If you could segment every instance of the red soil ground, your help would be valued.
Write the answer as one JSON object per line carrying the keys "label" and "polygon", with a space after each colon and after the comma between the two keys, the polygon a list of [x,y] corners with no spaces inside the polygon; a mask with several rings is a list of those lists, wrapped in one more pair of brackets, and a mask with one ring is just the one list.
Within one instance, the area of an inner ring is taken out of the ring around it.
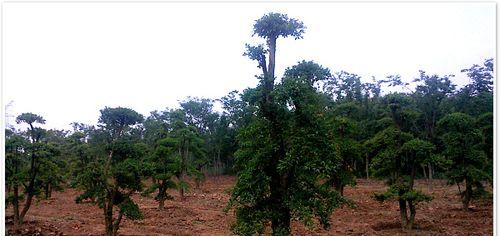
{"label": "red soil ground", "polygon": [[[292,222],[293,235],[454,235],[493,235],[493,206],[491,201],[474,202],[469,213],[462,210],[456,186],[448,186],[442,181],[435,181],[432,202],[420,204],[417,208],[416,227],[411,233],[402,231],[399,224],[399,215],[397,203],[393,202],[379,203],[371,198],[372,192],[385,190],[383,183],[379,181],[358,180],[357,187],[348,187],[345,191],[345,195],[356,203],[357,208],[344,207],[335,211],[331,218],[332,227],[328,231],[319,228],[308,229],[298,222]],[[233,213],[224,214],[223,210],[229,198],[228,189],[234,185],[235,177],[209,177],[200,190],[193,190],[187,194],[185,201],[179,201],[177,192],[171,192],[175,199],[166,202],[165,209],[161,211],[157,209],[157,204],[152,197],[145,197],[137,194],[133,197],[139,205],[144,215],[144,220],[137,221],[123,220],[118,233],[124,235],[230,235],[230,226],[234,219]],[[6,218],[7,235],[102,235],[104,231],[102,211],[96,206],[89,204],[76,204],[74,200],[79,192],[73,189],[68,189],[63,192],[56,192],[51,199],[35,202],[26,216],[26,224],[19,229],[14,230],[10,219]],[[427,188],[424,182],[419,182],[417,187],[427,193]],[[12,210],[7,208],[6,215],[12,215]]]}

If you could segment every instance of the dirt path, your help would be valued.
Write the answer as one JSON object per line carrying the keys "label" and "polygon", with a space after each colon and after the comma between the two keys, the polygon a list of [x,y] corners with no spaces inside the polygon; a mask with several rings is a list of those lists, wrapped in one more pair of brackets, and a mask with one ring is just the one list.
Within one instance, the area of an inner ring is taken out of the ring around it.
{"label": "dirt path", "polygon": [[[209,177],[201,190],[193,190],[187,194],[185,201],[179,201],[177,192],[171,191],[175,199],[166,202],[164,211],[159,211],[153,198],[135,194],[134,199],[139,205],[144,215],[144,220],[138,221],[123,220],[119,232],[123,235],[230,235],[229,228],[235,217],[232,213],[225,214],[223,210],[229,198],[226,190],[233,186],[235,177]],[[346,207],[336,210],[331,218],[332,227],[328,230],[318,229],[307,229],[301,224],[294,221],[292,225],[294,235],[409,235],[399,229],[399,214],[397,204],[393,202],[378,203],[369,197],[375,191],[382,191],[384,187],[383,182],[359,180],[356,187],[346,189],[345,195],[356,203],[357,208],[353,209]],[[491,202],[475,203],[471,212],[462,212],[456,186],[448,186],[442,181],[437,183],[432,194],[434,198],[433,202],[421,204],[417,207],[416,228],[410,235],[492,235],[493,227],[493,207]],[[11,224],[7,223],[7,230],[13,235],[102,235],[104,230],[102,210],[92,204],[76,204],[74,200],[79,193],[73,189],[68,189],[60,193],[54,193],[51,200],[41,200],[33,205],[27,216],[28,223],[22,228],[14,232]],[[426,187],[422,182],[416,186],[426,191]],[[7,209],[7,215],[11,215],[11,209]]]}

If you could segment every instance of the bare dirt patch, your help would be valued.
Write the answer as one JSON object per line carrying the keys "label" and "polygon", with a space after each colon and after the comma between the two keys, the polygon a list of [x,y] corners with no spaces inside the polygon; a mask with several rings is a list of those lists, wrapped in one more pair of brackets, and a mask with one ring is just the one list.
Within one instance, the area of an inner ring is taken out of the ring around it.
{"label": "bare dirt patch", "polygon": [[[432,202],[422,204],[417,207],[416,223],[415,228],[412,232],[407,232],[400,229],[398,206],[395,202],[389,202],[379,203],[371,198],[373,191],[381,191],[385,188],[382,182],[378,181],[359,179],[356,187],[348,187],[345,191],[345,195],[356,203],[356,208],[344,207],[335,211],[331,218],[331,228],[327,230],[319,228],[308,229],[298,222],[292,222],[293,235],[455,235],[492,235],[493,229],[493,206],[491,201],[474,202],[470,212],[462,211],[457,186],[447,186],[444,181],[436,181],[431,195],[435,198]],[[227,176],[209,177],[200,190],[192,189],[183,202],[179,200],[177,192],[171,190],[174,200],[165,202],[165,210],[157,210],[158,203],[151,197],[145,197],[138,194],[134,194],[134,199],[139,205],[144,215],[144,220],[137,221],[123,220],[119,231],[121,235],[230,235],[230,225],[235,221],[232,213],[225,214],[223,210],[229,198],[228,189],[234,185],[235,178]],[[8,235],[102,235],[104,230],[102,210],[92,204],[76,204],[74,200],[79,192],[73,189],[67,189],[63,192],[53,193],[52,199],[35,202],[26,217],[26,224],[19,229],[14,229],[9,217],[12,213],[11,209],[6,210],[6,223]],[[424,182],[419,182],[416,186],[427,193],[427,188]]]}

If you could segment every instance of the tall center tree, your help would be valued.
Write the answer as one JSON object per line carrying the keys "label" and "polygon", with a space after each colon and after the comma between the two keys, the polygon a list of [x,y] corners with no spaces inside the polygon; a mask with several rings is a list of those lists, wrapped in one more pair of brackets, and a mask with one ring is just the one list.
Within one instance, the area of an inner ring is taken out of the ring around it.
{"label": "tall center tree", "polygon": [[[270,205],[274,213],[271,219],[273,233],[282,232],[290,232],[290,211],[284,202],[284,197],[287,181],[287,175],[278,173],[277,166],[280,160],[284,159],[286,154],[283,137],[283,132],[278,115],[278,110],[273,98],[273,94],[275,79],[275,71],[277,40],[279,36],[285,38],[291,36],[297,39],[301,39],[305,28],[302,22],[295,19],[290,19],[287,15],[276,13],[269,13],[256,21],[253,28],[254,32],[253,34],[266,39],[267,49],[262,45],[256,47],[247,45],[247,50],[246,54],[253,60],[257,60],[259,68],[261,68],[263,73],[260,78],[260,82],[262,87],[262,98],[260,102],[260,111],[262,115],[270,124],[270,141],[276,150],[272,152],[271,160],[265,171],[270,178]],[[266,66],[266,52],[268,52],[268,63]]]}
{"label": "tall center tree", "polygon": [[[240,170],[238,174],[238,181],[233,191],[229,207],[236,206],[237,220],[232,230],[238,234],[248,235],[264,232],[266,224],[270,222],[273,235],[289,235],[291,231],[290,222],[292,217],[296,217],[312,227],[312,216],[318,216],[322,225],[327,227],[330,214],[339,204],[340,195],[320,180],[328,167],[332,167],[328,161],[335,158],[322,158],[325,150],[332,152],[326,142],[326,133],[313,131],[321,130],[320,117],[318,110],[316,92],[311,83],[318,73],[291,73],[293,70],[308,64],[304,62],[300,66],[292,68],[279,86],[275,86],[275,68],[276,44],[279,37],[301,39],[305,28],[302,22],[279,13],[270,13],[257,20],[254,26],[254,34],[266,39],[266,45],[253,46],[247,45],[247,50],[244,55],[258,62],[258,67],[262,69],[262,74],[258,77],[260,82],[257,88],[247,90],[243,97],[249,100],[249,104],[257,107],[257,112],[250,123],[241,129],[239,136],[240,147],[236,154],[236,168]],[[315,65],[307,68],[322,69]]]}

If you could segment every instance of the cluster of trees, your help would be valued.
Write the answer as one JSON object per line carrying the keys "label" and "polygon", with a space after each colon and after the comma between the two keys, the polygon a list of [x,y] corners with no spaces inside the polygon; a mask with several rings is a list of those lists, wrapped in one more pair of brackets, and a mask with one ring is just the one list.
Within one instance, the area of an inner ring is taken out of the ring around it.
{"label": "cluster of trees", "polygon": [[[23,113],[17,117],[17,123],[24,123],[28,126],[27,130],[11,128],[6,130],[6,170],[7,204],[13,206],[14,215],[13,220],[15,225],[20,225],[29,209],[34,197],[49,198],[53,190],[60,190],[64,187],[73,187],[81,190],[82,194],[75,199],[77,203],[95,204],[102,208],[105,221],[106,235],[116,235],[122,218],[139,219],[143,217],[139,208],[130,195],[139,192],[146,195],[154,194],[161,210],[165,201],[173,198],[166,191],[172,188],[178,189],[181,201],[184,200],[184,193],[190,187],[185,177],[191,176],[195,181],[195,188],[199,188],[204,179],[205,174],[224,174],[229,171],[233,161],[232,156],[236,149],[235,132],[231,125],[232,118],[225,113],[220,114],[212,110],[214,101],[207,99],[189,98],[180,104],[181,108],[162,111],[154,111],[146,118],[132,109],[120,107],[102,109],[97,126],[73,123],[73,131],[55,130],[46,130],[38,126],[46,122],[41,116],[30,113]],[[145,186],[142,181],[150,179],[152,184]]]}
{"label": "cluster of trees", "polygon": [[[274,73],[277,39],[290,37],[301,39],[305,29],[302,22],[282,14],[270,13],[257,20],[254,25],[254,34],[264,39],[266,44],[253,46],[247,44],[245,55],[256,62],[263,74],[257,75],[258,87],[245,89],[240,95],[241,111],[246,112],[248,122],[239,129],[237,139],[239,144],[235,166],[238,176],[228,208],[236,209],[237,222],[232,226],[235,233],[246,235],[263,232],[266,225],[270,223],[273,235],[290,235],[290,219],[299,219],[310,227],[315,217],[325,228],[329,226],[329,217],[334,209],[350,201],[343,197],[344,186],[356,184],[356,177],[374,177],[386,180],[388,186],[387,191],[374,193],[374,198],[381,201],[392,199],[399,203],[402,228],[411,229],[414,223],[417,203],[430,201],[432,197],[415,188],[415,178],[426,178],[431,192],[433,176],[448,179],[450,184],[458,185],[464,209],[468,209],[471,198],[485,194],[484,184],[492,183],[493,167],[493,90],[493,59],[488,59],[482,64],[461,71],[467,75],[471,83],[458,90],[452,82],[453,75],[429,75],[423,71],[413,81],[413,89],[397,75],[370,82],[362,82],[359,75],[343,71],[331,74],[330,70],[312,61],[302,61],[286,70],[281,80],[277,81]],[[382,95],[382,88],[390,86],[406,92],[395,92]],[[460,190],[460,184],[465,184],[464,191]]]}
{"label": "cluster of trees", "polygon": [[[12,205],[14,224],[21,224],[35,196],[49,198],[52,191],[68,187],[79,188],[82,194],[75,200],[79,203],[96,204],[103,210],[107,235],[116,235],[122,218],[139,219],[143,217],[139,208],[130,196],[139,192],[146,195],[154,194],[161,210],[170,196],[166,190],[176,188],[182,201],[189,186],[186,177],[194,178],[196,188],[202,184],[206,174],[237,174],[238,178],[226,210],[234,209],[237,219],[232,228],[234,233],[248,235],[264,232],[268,224],[274,235],[287,235],[291,232],[290,221],[297,218],[312,228],[316,219],[327,229],[333,209],[352,203],[342,195],[345,186],[355,184],[360,177],[385,179],[388,186],[387,191],[374,193],[374,198],[381,201],[392,199],[399,203],[402,227],[411,229],[414,223],[417,203],[429,201],[433,198],[414,187],[416,178],[426,178],[431,192],[433,177],[445,178],[459,187],[464,209],[468,209],[471,200],[485,192],[484,185],[492,182],[493,166],[493,59],[488,59],[483,64],[462,70],[472,82],[457,90],[450,75],[429,75],[423,71],[414,81],[415,89],[409,89],[399,76],[390,76],[382,80],[362,82],[360,76],[343,71],[335,73],[313,61],[301,61],[287,69],[280,81],[276,80],[275,69],[277,38],[301,39],[306,29],[302,22],[282,14],[270,13],[255,21],[254,34],[264,39],[266,44],[246,46],[245,55],[256,62],[263,74],[257,75],[258,85],[240,92],[234,91],[217,100],[190,98],[180,103],[180,108],[153,112],[146,118],[131,109],[120,107],[102,109],[97,126],[73,123],[73,131],[47,130],[40,127],[45,121],[41,116],[25,112],[17,117],[17,122],[26,124],[26,129],[6,129],[6,205]],[[384,86],[404,88],[406,92],[381,94]],[[214,111],[214,102],[220,102],[223,112]],[[143,184],[147,178],[152,184]]]}

